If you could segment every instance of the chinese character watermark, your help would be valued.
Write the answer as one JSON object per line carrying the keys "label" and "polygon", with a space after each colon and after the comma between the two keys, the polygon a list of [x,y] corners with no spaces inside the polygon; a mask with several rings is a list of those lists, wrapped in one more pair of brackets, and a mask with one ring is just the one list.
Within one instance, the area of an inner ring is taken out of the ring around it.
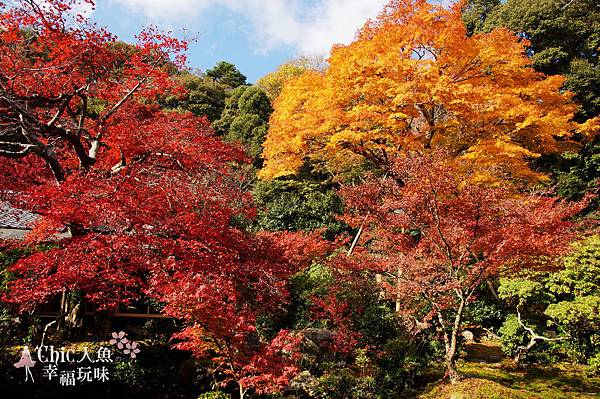
{"label": "chinese character watermark", "polygon": [[32,356],[28,346],[24,346],[20,354],[20,360],[14,364],[14,368],[25,368],[25,381],[35,382],[31,369],[38,363],[42,364],[41,378],[48,381],[55,381],[62,386],[66,387],[95,382],[106,382],[110,380],[110,372],[109,367],[115,360],[112,355],[117,355],[116,361],[124,358],[118,356],[120,354],[133,361],[141,351],[139,343],[128,339],[125,332],[112,333],[112,338],[109,342],[113,347],[100,346],[94,353],[87,346],[83,348],[83,353],[76,354],[73,349],[59,348],[52,346],[41,345],[34,350],[36,361]]}

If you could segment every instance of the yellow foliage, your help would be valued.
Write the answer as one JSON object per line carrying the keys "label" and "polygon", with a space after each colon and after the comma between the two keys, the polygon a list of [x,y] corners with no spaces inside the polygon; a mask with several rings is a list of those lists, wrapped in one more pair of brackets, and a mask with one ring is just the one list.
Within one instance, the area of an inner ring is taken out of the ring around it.
{"label": "yellow foliage", "polygon": [[391,155],[399,150],[445,148],[465,160],[495,170],[501,177],[534,182],[545,177],[529,168],[527,161],[542,154],[559,152],[574,144],[568,139],[578,131],[592,138],[600,130],[598,119],[579,125],[572,119],[577,106],[572,102],[572,93],[560,91],[564,78],[560,76],[549,77],[534,71],[525,52],[525,43],[508,30],[500,29],[468,37],[461,16],[460,4],[448,9],[430,4],[424,0],[392,0],[377,18],[364,26],[352,44],[333,47],[328,68],[322,73],[309,71],[298,77],[288,80],[276,102],[264,151],[265,166],[259,176],[264,179],[294,173],[307,161],[316,169],[336,175],[346,173],[366,162],[384,165]]}
{"label": "yellow foliage", "polygon": [[324,69],[324,59],[321,57],[307,57],[305,56],[279,66],[277,70],[266,75],[258,80],[256,84],[263,90],[272,101],[276,99],[280,94],[286,82],[293,78],[302,75],[306,70],[320,71]]}
{"label": "yellow foliage", "polygon": [[257,86],[264,90],[268,97],[272,100],[276,99],[281,92],[286,81],[287,81],[302,74],[305,70],[303,67],[292,64],[282,64],[277,70],[266,75],[257,81]]}

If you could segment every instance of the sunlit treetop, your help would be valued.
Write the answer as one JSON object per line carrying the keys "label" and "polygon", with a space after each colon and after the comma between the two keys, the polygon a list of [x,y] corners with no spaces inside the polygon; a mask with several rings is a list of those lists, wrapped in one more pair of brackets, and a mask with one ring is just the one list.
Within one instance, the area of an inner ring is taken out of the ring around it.
{"label": "sunlit treetop", "polygon": [[265,75],[257,81],[257,85],[266,92],[267,96],[272,100],[277,98],[281,92],[286,82],[293,78],[301,75],[306,71],[311,70],[318,71],[322,71],[326,69],[326,63],[325,58],[318,56],[304,56],[283,64],[279,66],[276,70]]}
{"label": "sunlit treetop", "polygon": [[[310,71],[288,82],[277,100],[264,150],[265,167],[260,176],[266,179],[294,173],[308,162],[317,170],[341,177],[358,166],[368,165],[385,168],[394,152],[407,148],[427,150],[442,147],[493,171],[494,176],[530,182],[545,178],[530,168],[528,161],[542,154],[557,153],[574,145],[570,139],[576,134],[590,137],[598,132],[598,120],[592,120],[583,125],[573,122],[573,116],[578,106],[572,102],[572,93],[560,91],[565,78],[558,76],[546,76],[533,70],[525,51],[526,42],[505,28],[469,37],[461,17],[461,3],[448,9],[430,4],[424,0],[394,0],[389,3],[375,20],[368,22],[350,45],[334,47],[329,60],[329,68],[323,73]],[[481,174],[480,180],[490,180],[490,174]]]}

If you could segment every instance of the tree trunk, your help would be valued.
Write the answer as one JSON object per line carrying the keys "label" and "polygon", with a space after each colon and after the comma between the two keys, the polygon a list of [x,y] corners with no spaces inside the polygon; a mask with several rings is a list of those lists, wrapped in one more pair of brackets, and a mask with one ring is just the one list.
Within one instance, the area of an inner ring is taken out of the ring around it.
{"label": "tree trunk", "polygon": [[446,353],[445,363],[446,371],[445,377],[449,379],[453,384],[460,380],[460,376],[456,368],[456,356],[457,352],[459,331],[460,331],[464,309],[466,305],[466,300],[463,293],[459,291],[458,295],[460,299],[460,304],[455,315],[453,324],[450,326],[450,330],[448,331],[442,314],[438,311],[438,318],[443,328]]}
{"label": "tree trunk", "polygon": [[83,326],[83,321],[84,309],[83,302],[80,298],[75,295],[71,295],[69,299],[69,312],[67,315],[66,322],[68,335],[67,336],[70,341],[79,339],[81,334],[80,333]]}
{"label": "tree trunk", "polygon": [[66,311],[67,298],[67,294],[66,289],[63,289],[62,291],[60,303],[60,307],[59,311],[58,320],[56,328],[57,332],[62,332],[64,327],[64,322]]}
{"label": "tree trunk", "polygon": [[78,295],[63,290],[59,316],[57,322],[57,331],[61,340],[64,341],[68,341],[78,337],[76,335],[83,324],[83,308],[81,299],[76,296]]}
{"label": "tree trunk", "polygon": [[456,365],[455,356],[456,352],[455,350],[452,352],[447,354],[446,358],[445,363],[446,370],[445,377],[449,379],[452,384],[457,383],[460,379],[460,375],[456,369]]}
{"label": "tree trunk", "polygon": [[497,302],[501,302],[501,300],[493,284],[489,279],[488,281],[487,279],[486,284],[489,290],[494,297]]}

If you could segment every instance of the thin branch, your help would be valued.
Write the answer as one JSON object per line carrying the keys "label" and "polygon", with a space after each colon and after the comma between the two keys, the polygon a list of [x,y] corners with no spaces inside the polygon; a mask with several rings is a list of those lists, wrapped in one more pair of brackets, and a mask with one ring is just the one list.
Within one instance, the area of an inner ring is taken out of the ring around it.
{"label": "thin branch", "polygon": [[519,324],[531,335],[531,339],[534,340],[540,340],[548,342],[562,341],[567,339],[570,337],[562,337],[550,338],[543,336],[539,335],[531,328],[525,325],[523,321],[522,320],[521,314],[519,308],[519,306],[517,306],[516,311]]}
{"label": "thin branch", "polygon": [[[156,59],[148,72],[143,78],[139,80],[135,86],[131,89],[105,114],[100,118],[99,123],[101,127],[135,92],[148,80],[160,62],[164,58],[161,56]],[[103,134],[102,129],[91,142],[90,147],[88,154],[88,157],[95,160],[100,147]]]}
{"label": "thin branch", "polygon": [[35,147],[31,150],[44,159],[52,171],[57,183],[64,181],[65,177],[61,164],[53,150],[43,143],[33,134],[29,133],[25,125],[23,115],[19,114],[20,122],[23,136]]}
{"label": "thin branch", "polygon": [[138,81],[136,85],[131,89],[104,115],[100,118],[100,122],[103,123],[108,119],[129,99],[150,77],[158,65],[163,59],[162,55],[156,59],[152,65],[151,69],[148,72],[142,79]]}
{"label": "thin branch", "polygon": [[518,305],[516,309],[518,322],[530,335],[530,339],[529,343],[525,346],[520,345],[517,349],[517,353],[515,357],[515,363],[519,363],[522,356],[527,353],[530,349],[534,347],[538,341],[555,342],[560,341],[564,341],[570,337],[562,337],[550,338],[543,336],[539,335],[531,328],[525,325],[525,324],[522,320],[521,314]]}
{"label": "thin branch", "polygon": [[60,98],[62,99],[62,103],[52,119],[46,124],[47,127],[51,127],[55,125],[55,124],[58,120],[63,114],[67,108],[69,104],[69,103],[73,97],[73,95],[67,95],[61,94]]}

